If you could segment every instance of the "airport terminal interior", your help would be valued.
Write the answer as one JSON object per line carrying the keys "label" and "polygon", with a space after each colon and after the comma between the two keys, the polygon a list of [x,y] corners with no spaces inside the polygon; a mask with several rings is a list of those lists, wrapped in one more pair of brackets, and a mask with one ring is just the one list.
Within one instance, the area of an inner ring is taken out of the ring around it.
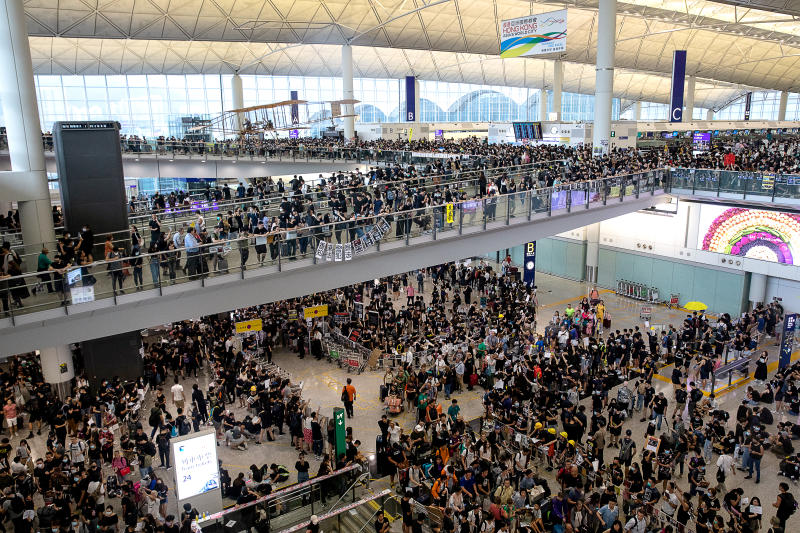
{"label": "airport terminal interior", "polygon": [[786,533],[798,525],[800,465],[800,253],[800,0],[0,0],[0,530],[21,533],[364,533]]}

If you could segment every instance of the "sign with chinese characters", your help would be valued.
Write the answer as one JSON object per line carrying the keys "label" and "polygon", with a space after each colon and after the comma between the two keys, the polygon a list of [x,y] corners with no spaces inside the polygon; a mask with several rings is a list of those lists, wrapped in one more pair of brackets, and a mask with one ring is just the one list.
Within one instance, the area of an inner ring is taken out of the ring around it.
{"label": "sign with chinese characters", "polygon": [[501,58],[509,58],[554,53],[566,51],[567,27],[567,9],[506,20],[501,22],[500,53]]}
{"label": "sign with chinese characters", "polygon": [[172,443],[175,473],[175,487],[178,500],[184,500],[219,488],[220,484],[217,457],[217,444],[214,432],[210,432],[195,437]]}

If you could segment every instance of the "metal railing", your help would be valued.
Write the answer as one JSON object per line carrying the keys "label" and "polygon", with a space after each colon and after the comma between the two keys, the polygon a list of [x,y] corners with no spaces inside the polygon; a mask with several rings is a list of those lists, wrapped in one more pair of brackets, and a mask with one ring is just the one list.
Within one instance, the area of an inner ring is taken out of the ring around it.
{"label": "metal railing", "polygon": [[[361,464],[353,464],[328,474],[312,478],[307,481],[290,485],[246,503],[236,505],[204,517],[198,520],[198,524],[205,528],[211,526],[225,524],[231,520],[246,523],[250,517],[263,513],[270,524],[270,530],[281,529],[276,522],[283,521],[282,527],[289,527],[294,524],[286,523],[295,516],[301,519],[324,509],[333,510],[341,503],[345,505],[355,502],[359,496],[349,478],[362,470]],[[337,497],[335,503],[329,505],[327,500]]]}
{"label": "metal railing", "polygon": [[[384,247],[407,246],[423,242],[485,231],[489,226],[497,228],[549,217],[553,215],[588,209],[669,190],[668,173],[661,170],[645,172],[489,197],[477,198],[407,210],[386,211],[378,215],[293,230],[283,230],[255,236],[234,236],[194,247],[94,262],[86,265],[58,265],[55,271],[0,278],[0,294],[4,315],[10,318],[13,326],[17,316],[44,310],[61,308],[68,314],[76,311],[74,307],[95,300],[112,299],[115,305],[126,298],[126,291],[153,291],[160,297],[175,283],[189,283],[203,288],[208,278],[226,276],[232,281],[280,271],[288,264],[305,258],[313,262],[358,260],[358,255],[379,252]],[[35,290],[30,302],[23,303],[28,292]]]}
{"label": "metal railing", "polygon": [[[565,160],[549,160],[508,167],[483,168],[443,174],[430,174],[390,181],[379,181],[365,185],[346,187],[337,187],[332,191],[344,194],[346,198],[350,198],[354,192],[361,191],[366,192],[385,191],[390,188],[407,188],[434,192],[435,188],[456,190],[460,192],[475,192],[480,175],[484,174],[490,177],[498,173],[504,173],[513,178],[529,175],[550,167],[564,168]],[[262,216],[277,216],[280,212],[279,204],[283,198],[293,199],[298,193],[287,191],[282,193],[276,192],[266,196],[239,198],[221,201],[215,200],[192,200],[188,206],[179,206],[149,213],[129,215],[129,224],[145,231],[152,214],[156,214],[160,222],[170,225],[172,229],[176,229],[181,225],[188,226],[198,214],[213,216],[240,209],[245,212],[252,207],[257,208]],[[328,208],[327,192],[322,190],[314,190],[301,194],[321,217]],[[38,255],[42,247],[42,243],[21,243],[13,247],[21,252],[22,260],[31,259]],[[131,238],[129,230],[96,234],[94,239],[99,240],[112,234],[114,244],[123,244]],[[3,236],[13,242],[22,240],[21,234]],[[56,243],[44,243],[45,245],[56,248]],[[399,200],[394,200],[396,207]],[[58,228],[63,232],[64,228]]]}

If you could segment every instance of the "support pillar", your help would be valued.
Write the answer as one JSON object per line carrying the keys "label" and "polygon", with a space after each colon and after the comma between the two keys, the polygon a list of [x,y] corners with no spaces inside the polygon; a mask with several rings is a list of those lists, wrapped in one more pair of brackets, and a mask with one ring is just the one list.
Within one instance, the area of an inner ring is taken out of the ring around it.
{"label": "support pillar", "polygon": [[584,276],[587,283],[596,283],[598,278],[599,256],[600,223],[595,223],[586,227],[586,249],[585,272]]}
{"label": "support pillar", "polygon": [[710,108],[707,111],[706,116],[706,120],[709,121],[713,121],[714,119],[714,110]]}
{"label": "support pillar", "polygon": [[686,203],[688,211],[684,248],[697,249],[698,247],[700,216],[701,204]]}
{"label": "support pillar", "polygon": [[[352,46],[343,44],[342,49],[341,65],[342,75],[343,99],[350,100],[354,99],[353,78],[353,69]],[[347,117],[343,119],[344,121],[344,133],[346,140],[351,141],[354,137],[354,123],[355,117]],[[342,106],[342,113],[346,115],[350,115],[354,114],[354,106],[351,104],[346,104]]]}
{"label": "support pillar", "polygon": [[780,96],[779,102],[778,117],[778,121],[786,121],[786,114],[788,102],[788,91],[781,91]]}
{"label": "support pillar", "polygon": [[563,68],[563,62],[557,59],[554,63],[554,75],[553,98],[553,111],[556,115],[555,120],[560,122],[562,118],[562,92],[564,71]]}
{"label": "support pillar", "polygon": [[23,173],[19,179],[24,180],[19,189],[24,191],[26,197],[8,198],[4,200],[17,200],[20,216],[20,221],[25,251],[31,253],[40,251],[43,242],[55,250],[55,238],[50,197],[47,180],[44,152],[41,134],[41,126],[36,97],[31,56],[23,0],[0,0],[0,50],[0,94],[6,127],[10,160],[12,171]]}
{"label": "support pillar", "polygon": [[687,80],[685,98],[685,110],[682,116],[682,122],[693,122],[693,117],[695,94],[696,76],[689,76]]}
{"label": "support pillar", "polygon": [[634,116],[636,121],[640,121],[641,120],[642,112],[642,102],[638,100],[635,104],[635,112]]}
{"label": "support pillar", "polygon": [[64,398],[69,392],[69,383],[75,376],[72,349],[67,345],[56,346],[39,350],[39,354],[44,381],[55,388],[59,398]]}
{"label": "support pillar", "polygon": [[765,303],[767,282],[768,276],[764,274],[754,273],[750,273],[750,282],[749,295],[748,299],[752,309],[759,303]]}
{"label": "support pillar", "polygon": [[547,92],[543,87],[540,91],[540,98],[539,117],[539,121],[543,122],[548,120],[547,113]]}
{"label": "support pillar", "polygon": [[616,30],[616,18],[617,4],[616,0],[599,0],[597,36],[596,82],[593,133],[593,154],[599,155],[608,153],[610,145],[614,66],[614,61]]}
{"label": "support pillar", "polygon": [[[232,104],[234,109],[240,109],[244,107],[243,94],[243,89],[242,80],[238,72],[233,75],[232,82]],[[237,135],[242,129],[243,119],[243,114],[237,112],[236,121]]]}

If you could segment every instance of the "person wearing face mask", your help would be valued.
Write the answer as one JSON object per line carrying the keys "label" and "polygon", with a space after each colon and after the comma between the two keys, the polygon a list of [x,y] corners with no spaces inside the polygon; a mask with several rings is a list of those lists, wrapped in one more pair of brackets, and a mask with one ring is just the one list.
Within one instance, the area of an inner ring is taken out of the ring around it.
{"label": "person wearing face mask", "polygon": [[164,533],[179,533],[180,529],[180,524],[176,520],[174,515],[171,514],[166,516],[164,526]]}
{"label": "person wearing face mask", "polygon": [[98,523],[100,531],[109,532],[117,532],[118,530],[119,518],[111,505],[107,505],[102,517],[100,519]]}

